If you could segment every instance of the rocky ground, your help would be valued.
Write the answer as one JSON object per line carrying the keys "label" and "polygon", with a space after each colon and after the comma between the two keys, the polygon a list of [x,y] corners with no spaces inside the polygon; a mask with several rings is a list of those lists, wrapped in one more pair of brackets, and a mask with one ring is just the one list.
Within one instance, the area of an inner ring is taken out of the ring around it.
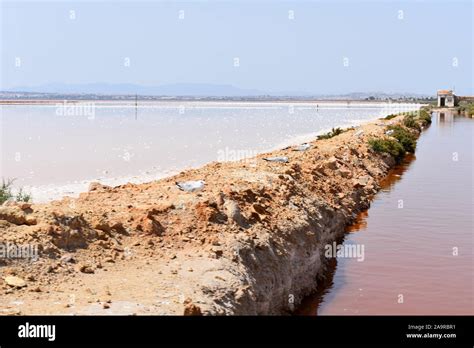
{"label": "rocky ground", "polygon": [[[209,314],[281,314],[293,311],[302,298],[315,289],[325,270],[324,245],[343,235],[345,226],[352,222],[357,213],[369,207],[371,197],[378,191],[378,183],[396,162],[388,155],[375,154],[367,147],[368,138],[384,136],[386,124],[400,122],[401,116],[388,121],[380,120],[348,131],[330,139],[314,141],[304,152],[290,148],[259,156],[252,160],[228,163],[212,163],[196,170],[189,170],[167,179],[140,185],[128,184],[112,188],[95,184],[77,199],[67,198],[47,204],[7,203],[0,207],[0,244],[32,245],[38,248],[38,260],[0,258],[0,313],[5,314]],[[206,183],[201,190],[190,192],[180,190],[175,183],[190,180],[202,180]],[[265,161],[268,156],[287,156],[288,163]]]}

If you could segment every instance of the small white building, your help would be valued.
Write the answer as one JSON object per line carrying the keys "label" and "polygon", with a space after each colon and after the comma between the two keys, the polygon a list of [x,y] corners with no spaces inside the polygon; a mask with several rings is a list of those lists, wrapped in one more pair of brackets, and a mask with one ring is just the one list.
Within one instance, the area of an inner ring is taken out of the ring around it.
{"label": "small white building", "polygon": [[453,92],[452,90],[438,90],[437,95],[438,101],[437,105],[439,106],[437,107],[454,107],[456,104],[456,97]]}

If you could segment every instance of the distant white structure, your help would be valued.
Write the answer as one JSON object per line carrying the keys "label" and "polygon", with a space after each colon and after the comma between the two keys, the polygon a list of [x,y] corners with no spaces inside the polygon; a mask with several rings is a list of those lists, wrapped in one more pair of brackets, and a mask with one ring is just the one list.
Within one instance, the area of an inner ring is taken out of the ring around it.
{"label": "distant white structure", "polygon": [[437,95],[438,101],[437,105],[439,106],[437,107],[454,107],[456,104],[456,97],[453,92],[452,90],[438,90]]}

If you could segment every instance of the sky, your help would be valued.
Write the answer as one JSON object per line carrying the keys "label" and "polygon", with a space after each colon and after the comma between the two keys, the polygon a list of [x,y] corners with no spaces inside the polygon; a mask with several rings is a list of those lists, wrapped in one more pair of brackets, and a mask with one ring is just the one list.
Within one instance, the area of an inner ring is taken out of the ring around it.
{"label": "sky", "polygon": [[289,2],[279,1],[123,1],[112,3],[108,1],[25,1],[1,0],[0,90],[23,86],[39,86],[47,84],[129,83],[152,86],[181,83],[229,84],[244,89],[256,89],[272,93],[295,91],[314,94],[341,94],[353,92],[401,92],[434,94],[437,89],[452,88],[460,95],[473,94],[473,1],[293,1]]}

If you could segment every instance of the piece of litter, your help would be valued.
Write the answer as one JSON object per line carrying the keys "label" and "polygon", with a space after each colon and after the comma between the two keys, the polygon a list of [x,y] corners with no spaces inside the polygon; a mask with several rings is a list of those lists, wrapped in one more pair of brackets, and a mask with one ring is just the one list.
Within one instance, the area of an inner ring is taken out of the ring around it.
{"label": "piece of litter", "polygon": [[288,157],[287,157],[281,156],[283,157],[274,157],[262,158],[265,160],[271,162],[277,162],[284,163],[288,163]]}
{"label": "piece of litter", "polygon": [[392,135],[394,132],[394,130],[389,130],[384,133],[387,135]]}
{"label": "piece of litter", "polygon": [[204,188],[205,183],[203,180],[199,180],[197,181],[177,182],[176,183],[179,189],[188,192],[193,192],[198,191]]}
{"label": "piece of litter", "polygon": [[26,282],[21,278],[14,276],[8,276],[4,278],[5,283],[10,286],[20,288],[26,286]]}
{"label": "piece of litter", "polygon": [[357,131],[354,135],[358,137],[359,136],[363,134],[365,132],[362,130],[358,130],[360,131]]}
{"label": "piece of litter", "polygon": [[306,143],[299,145],[294,148],[293,151],[305,151],[311,147],[311,145],[307,143]]}

